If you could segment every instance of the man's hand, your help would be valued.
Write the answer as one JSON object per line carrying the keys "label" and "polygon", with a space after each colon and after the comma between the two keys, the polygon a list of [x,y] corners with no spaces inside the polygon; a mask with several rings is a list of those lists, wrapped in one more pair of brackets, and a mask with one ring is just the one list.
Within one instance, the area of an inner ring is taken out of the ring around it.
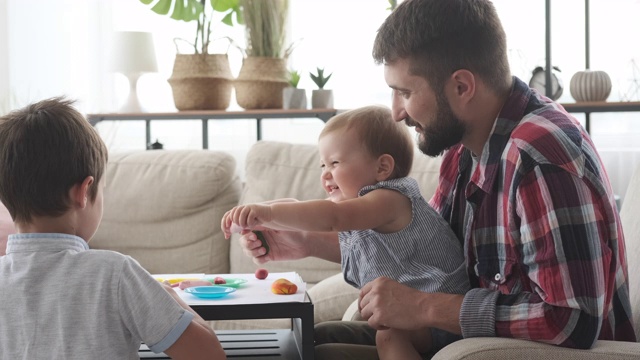
{"label": "man's hand", "polygon": [[362,287],[359,298],[359,307],[362,317],[368,321],[369,325],[376,329],[383,329],[392,328],[404,330],[415,330],[427,327],[436,327],[453,333],[460,334],[459,314],[464,295],[436,293],[427,293],[408,287],[386,277],[380,277]]}
{"label": "man's hand", "polygon": [[269,247],[268,253],[255,233],[251,231],[243,231],[242,235],[239,239],[240,244],[245,254],[253,258],[254,263],[259,264],[263,264],[269,261],[294,260],[303,258],[308,256],[309,250],[308,248],[310,244],[304,241],[304,233],[298,232],[279,231],[264,228],[260,228],[263,235]]}

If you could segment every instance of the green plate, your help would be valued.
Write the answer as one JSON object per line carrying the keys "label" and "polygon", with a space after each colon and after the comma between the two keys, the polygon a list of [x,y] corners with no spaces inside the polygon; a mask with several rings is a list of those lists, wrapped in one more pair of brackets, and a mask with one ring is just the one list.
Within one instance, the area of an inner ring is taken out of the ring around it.
{"label": "green plate", "polygon": [[[214,284],[214,286],[222,286],[234,288],[238,288],[243,284],[249,281],[245,279],[235,278],[224,278],[226,282],[225,284]],[[205,279],[213,283],[215,279],[209,278]]]}

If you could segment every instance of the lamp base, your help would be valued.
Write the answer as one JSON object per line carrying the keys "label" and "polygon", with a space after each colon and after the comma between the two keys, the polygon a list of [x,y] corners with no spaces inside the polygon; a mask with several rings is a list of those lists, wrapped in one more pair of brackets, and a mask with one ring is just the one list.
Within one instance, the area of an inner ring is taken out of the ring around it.
{"label": "lamp base", "polygon": [[129,81],[129,85],[130,89],[129,94],[126,101],[121,107],[118,112],[121,113],[138,113],[143,112],[143,110],[137,95],[137,84],[138,80],[141,75],[140,73],[136,74],[125,74]]}

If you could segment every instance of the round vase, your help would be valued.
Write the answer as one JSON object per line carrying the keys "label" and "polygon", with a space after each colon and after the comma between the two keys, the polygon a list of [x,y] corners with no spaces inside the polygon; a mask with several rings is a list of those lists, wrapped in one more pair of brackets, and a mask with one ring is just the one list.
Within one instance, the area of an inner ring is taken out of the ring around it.
{"label": "round vase", "polygon": [[570,92],[573,98],[578,102],[584,102],[605,101],[610,94],[612,85],[609,75],[603,71],[597,71],[585,70],[583,71],[579,71],[570,79]]}
{"label": "round vase", "polygon": [[244,61],[237,78],[234,82],[236,94],[236,100],[239,106],[245,109],[283,109],[283,89],[288,87],[287,75],[286,60],[281,58],[261,57],[246,57]]}
{"label": "round vase", "polygon": [[172,74],[168,81],[171,86],[175,105],[178,110],[224,110],[229,107],[233,86],[232,82],[233,78],[230,68],[227,54],[177,54],[175,60]]}

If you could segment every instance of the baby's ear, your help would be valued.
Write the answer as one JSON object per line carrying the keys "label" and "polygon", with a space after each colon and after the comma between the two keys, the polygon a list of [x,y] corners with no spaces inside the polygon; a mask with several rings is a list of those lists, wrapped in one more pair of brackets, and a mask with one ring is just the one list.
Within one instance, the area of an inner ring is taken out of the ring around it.
{"label": "baby's ear", "polygon": [[376,181],[382,181],[386,180],[391,177],[394,171],[395,165],[395,160],[390,154],[384,154],[378,157],[378,171]]}

